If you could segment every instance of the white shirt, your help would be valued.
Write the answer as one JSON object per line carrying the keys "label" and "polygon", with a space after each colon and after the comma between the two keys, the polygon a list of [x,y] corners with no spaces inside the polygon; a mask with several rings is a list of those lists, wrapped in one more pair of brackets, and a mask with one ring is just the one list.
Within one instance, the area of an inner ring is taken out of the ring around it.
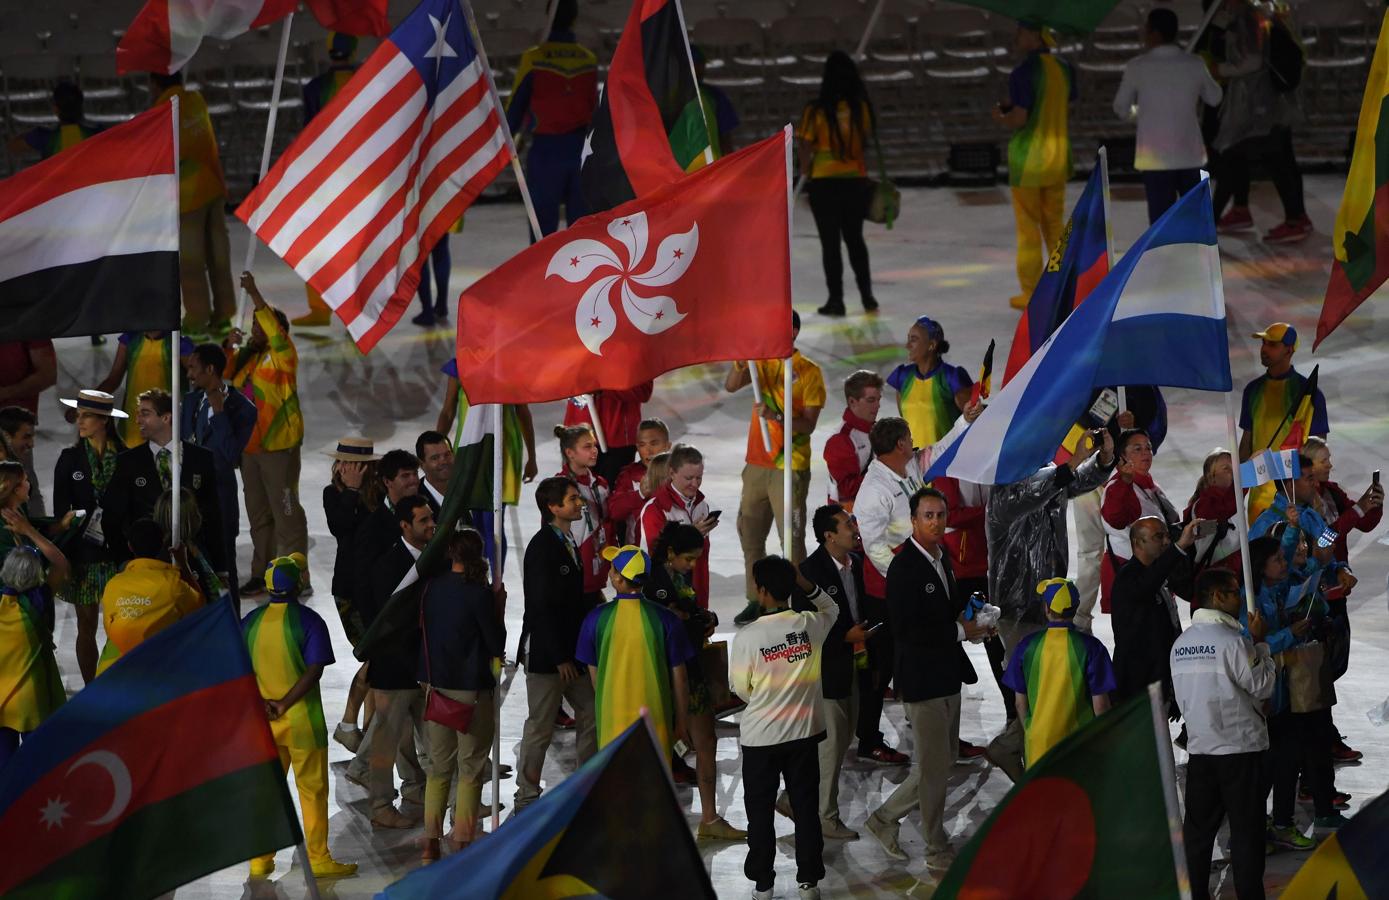
{"label": "white shirt", "polygon": [[857,595],[851,557],[846,554],[845,559],[842,564],[831,556],[829,557],[836,567],[844,591],[844,595],[849,606],[852,621],[856,623],[860,621],[859,599]]}
{"label": "white shirt", "polygon": [[839,614],[833,599],[817,588],[808,598],[816,609],[811,613],[786,609],[762,616],[737,631],[730,652],[729,688],[748,703],[741,715],[739,743],[743,746],[769,746],[814,736],[825,731],[820,673],[822,646]]}
{"label": "white shirt", "polygon": [[430,494],[441,508],[443,507],[445,500],[444,495],[433,487],[426,478],[422,483],[425,488]]}
{"label": "white shirt", "polygon": [[408,541],[402,537],[401,542],[403,544],[414,560],[418,561],[422,553],[422,550],[415,547]]}
{"label": "white shirt", "polygon": [[146,442],[157,464],[160,452],[168,451],[172,460],[173,446],[172,439],[168,444],[160,445],[151,440]]}
{"label": "white shirt", "polygon": [[1175,44],[1166,44],[1154,48],[1130,61],[1126,66],[1114,103],[1115,114],[1126,120],[1137,114],[1137,138],[1134,167],[1141,172],[1200,168],[1207,161],[1200,129],[1199,104],[1218,105],[1222,98],[1222,90],[1199,57],[1185,52]]}

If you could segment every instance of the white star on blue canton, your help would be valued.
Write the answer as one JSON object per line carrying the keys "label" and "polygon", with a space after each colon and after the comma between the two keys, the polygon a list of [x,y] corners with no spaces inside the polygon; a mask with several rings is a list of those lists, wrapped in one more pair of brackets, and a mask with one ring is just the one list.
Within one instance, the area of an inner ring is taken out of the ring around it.
{"label": "white star on blue canton", "polygon": [[439,59],[459,56],[453,47],[449,44],[445,33],[448,22],[442,22],[432,15],[428,15],[430,22],[435,31],[435,43],[424,53],[424,59]]}

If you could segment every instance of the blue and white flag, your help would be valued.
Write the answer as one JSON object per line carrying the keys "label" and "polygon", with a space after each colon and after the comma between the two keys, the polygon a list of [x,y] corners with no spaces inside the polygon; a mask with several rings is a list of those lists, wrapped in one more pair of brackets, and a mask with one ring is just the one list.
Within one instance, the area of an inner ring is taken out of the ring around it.
{"label": "blue and white flag", "polygon": [[1204,180],[1151,226],[1097,287],[1035,353],[971,426],[954,442],[937,453],[926,480],[947,476],[982,484],[1003,484],[1025,479],[1050,462],[1071,427],[1085,411],[1095,387],[1110,385],[1160,385],[1226,392],[1232,390],[1222,284],[1208,181]]}
{"label": "blue and white flag", "polygon": [[1265,449],[1240,465],[1240,484],[1246,488],[1252,488],[1274,481],[1283,481],[1300,477],[1299,452],[1295,449],[1276,451]]}

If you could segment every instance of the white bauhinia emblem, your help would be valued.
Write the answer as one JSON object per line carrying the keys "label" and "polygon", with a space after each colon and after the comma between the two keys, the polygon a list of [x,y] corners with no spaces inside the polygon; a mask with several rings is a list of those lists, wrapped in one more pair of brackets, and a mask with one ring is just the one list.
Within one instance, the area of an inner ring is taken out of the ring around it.
{"label": "white bauhinia emblem", "polygon": [[644,334],[656,334],[671,328],[685,317],[671,296],[643,296],[636,288],[657,288],[671,285],[684,275],[694,259],[698,245],[698,225],[694,222],[689,231],[662,239],[650,265],[644,272],[637,273],[647,254],[648,224],[644,211],[613,219],[606,230],[625,252],[625,261],[605,242],[586,238],[572,241],[559,248],[548,264],[546,276],[556,275],[573,284],[585,283],[595,273],[611,268],[612,274],[603,274],[588,285],[579,300],[575,316],[576,331],[587,350],[600,356],[602,344],[616,331],[617,319],[610,295],[620,293],[621,305],[631,323]]}

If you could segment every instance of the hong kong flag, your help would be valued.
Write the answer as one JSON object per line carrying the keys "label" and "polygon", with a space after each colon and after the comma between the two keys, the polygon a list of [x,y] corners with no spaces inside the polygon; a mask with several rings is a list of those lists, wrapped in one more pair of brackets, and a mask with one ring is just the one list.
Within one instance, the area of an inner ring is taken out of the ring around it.
{"label": "hong kong flag", "polygon": [[459,378],[471,403],[523,403],[548,401],[603,389],[627,389],[677,367],[726,360],[784,358],[792,353],[788,162],[791,136],[789,129],[607,212],[589,216],[529,247],[466,290],[459,301],[457,351]]}

